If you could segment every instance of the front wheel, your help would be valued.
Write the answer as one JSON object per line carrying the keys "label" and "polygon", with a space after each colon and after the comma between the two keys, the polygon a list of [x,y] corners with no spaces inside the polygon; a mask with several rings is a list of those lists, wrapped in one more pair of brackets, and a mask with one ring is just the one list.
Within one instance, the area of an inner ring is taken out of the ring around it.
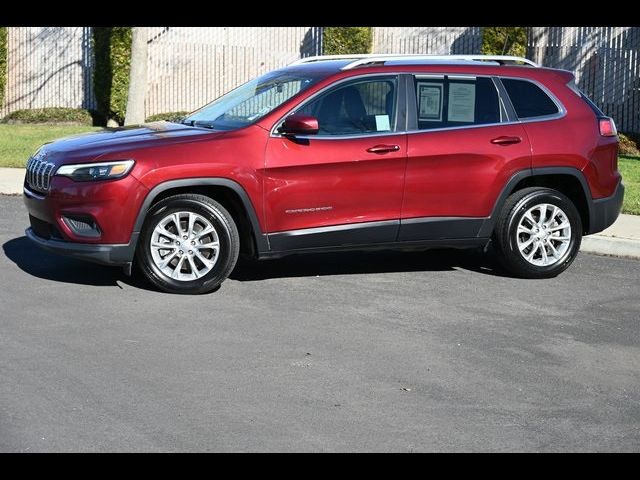
{"label": "front wheel", "polygon": [[578,253],[582,237],[582,224],[580,215],[572,201],[560,192],[547,188],[533,187],[517,191],[508,198],[500,214],[494,233],[494,237],[500,261],[505,268],[517,276],[525,278],[549,278],[557,275],[569,267]]}
{"label": "front wheel", "polygon": [[222,205],[206,196],[191,194],[181,194],[164,199],[153,206],[146,218],[139,241],[137,255],[138,266],[149,281],[161,290],[172,293],[191,294],[205,293],[216,289],[228,276],[235,266],[239,252],[239,237],[237,228],[231,216]]}

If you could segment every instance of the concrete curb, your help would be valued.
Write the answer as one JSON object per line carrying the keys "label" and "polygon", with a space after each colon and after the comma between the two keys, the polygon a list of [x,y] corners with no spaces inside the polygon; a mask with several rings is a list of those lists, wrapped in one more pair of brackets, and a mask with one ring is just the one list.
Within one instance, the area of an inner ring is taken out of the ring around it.
{"label": "concrete curb", "polygon": [[580,250],[581,252],[635,259],[640,259],[640,240],[635,239],[619,238],[595,234],[583,238]]}
{"label": "concrete curb", "polygon": [[[636,259],[640,259],[640,216],[621,215],[613,226],[599,234],[587,236],[582,239],[581,252]],[[0,194],[7,195],[22,195],[25,169],[19,168],[0,168]]]}

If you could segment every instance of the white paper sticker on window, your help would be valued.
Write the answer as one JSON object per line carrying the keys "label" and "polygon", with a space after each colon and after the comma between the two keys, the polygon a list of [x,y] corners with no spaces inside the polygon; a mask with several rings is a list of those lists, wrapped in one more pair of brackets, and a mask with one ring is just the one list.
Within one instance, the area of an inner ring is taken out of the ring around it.
{"label": "white paper sticker on window", "polygon": [[474,122],[475,118],[475,83],[471,84],[467,83],[457,83],[451,82],[449,85],[448,112],[448,121],[467,122]]}
{"label": "white paper sticker on window", "polygon": [[425,82],[418,82],[417,86],[418,94],[419,116],[419,121],[442,121],[442,84]]}
{"label": "white paper sticker on window", "polygon": [[390,129],[390,125],[389,116],[387,115],[375,115],[376,125],[376,130],[379,131],[389,131]]}

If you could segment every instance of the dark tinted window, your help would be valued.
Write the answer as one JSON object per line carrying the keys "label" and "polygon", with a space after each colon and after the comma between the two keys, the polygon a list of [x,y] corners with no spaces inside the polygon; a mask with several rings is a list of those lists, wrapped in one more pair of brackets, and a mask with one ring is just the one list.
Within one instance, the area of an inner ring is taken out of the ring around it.
{"label": "dark tinted window", "polygon": [[418,78],[415,79],[418,119],[418,128],[422,130],[461,126],[499,123],[501,119],[499,100],[497,91],[491,78],[459,79]]}
{"label": "dark tinted window", "polygon": [[519,118],[527,118],[551,115],[558,113],[558,107],[540,87],[529,81],[509,79],[502,79],[502,82],[509,96],[516,113]]}
{"label": "dark tinted window", "polygon": [[391,131],[394,127],[396,84],[395,79],[384,79],[376,78],[347,84],[324,93],[301,108],[298,113],[317,117],[319,125],[319,135],[347,135]]}

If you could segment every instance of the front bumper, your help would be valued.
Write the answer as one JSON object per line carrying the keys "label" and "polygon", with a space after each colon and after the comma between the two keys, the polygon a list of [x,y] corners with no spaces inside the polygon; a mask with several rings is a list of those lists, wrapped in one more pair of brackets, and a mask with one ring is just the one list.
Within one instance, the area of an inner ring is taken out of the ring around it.
{"label": "front bumper", "polygon": [[58,254],[105,265],[126,266],[130,265],[133,259],[139,233],[133,233],[130,242],[126,244],[87,244],[70,242],[53,239],[44,239],[35,234],[32,228],[28,228],[25,232],[26,236],[37,245],[45,250]]}
{"label": "front bumper", "polygon": [[621,212],[624,196],[625,185],[620,181],[617,186],[614,194],[608,197],[591,201],[590,216],[590,222],[588,234],[593,234],[604,230],[613,224],[616,220]]}
{"label": "front bumper", "polygon": [[[107,244],[124,244],[130,242],[135,222],[141,205],[149,190],[130,174],[121,179],[90,182],[76,182],[66,177],[52,176],[50,190],[45,194],[34,192],[25,182],[23,200],[30,216],[54,226],[56,240],[66,240],[70,242],[102,245]],[[81,219],[95,226],[94,230],[88,232],[75,229],[69,219]],[[34,228],[35,233],[48,240],[48,236]]]}
{"label": "front bumper", "polygon": [[[65,177],[53,176],[48,194],[40,194],[29,189],[25,182],[23,199],[28,211],[31,225],[25,232],[26,236],[41,248],[54,253],[102,264],[129,267],[133,260],[139,232],[133,231],[138,209],[148,190],[133,177],[129,175],[121,180],[82,183],[73,181]],[[80,235],[67,220],[74,217],[94,220],[100,235]]]}

